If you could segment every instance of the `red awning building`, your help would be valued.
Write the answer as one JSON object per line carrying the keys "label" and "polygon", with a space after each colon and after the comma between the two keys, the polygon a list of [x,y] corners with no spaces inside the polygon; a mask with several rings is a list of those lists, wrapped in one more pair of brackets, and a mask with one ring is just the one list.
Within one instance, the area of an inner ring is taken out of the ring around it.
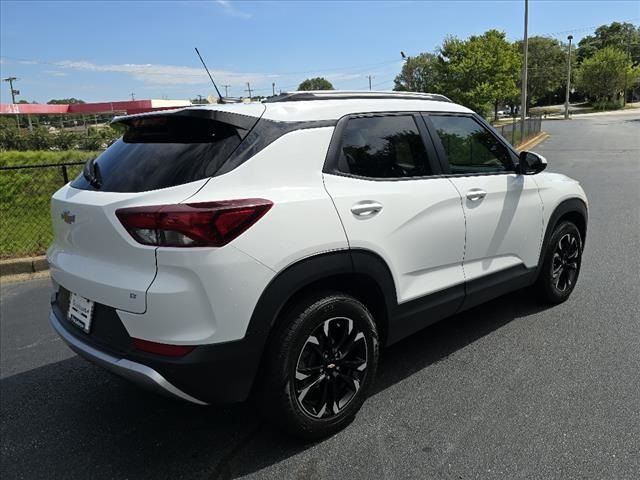
{"label": "red awning building", "polygon": [[92,103],[64,104],[57,105],[49,104],[0,104],[0,115],[79,115],[104,114],[108,113],[119,114],[132,114],[167,109],[184,107],[192,105],[189,100],[163,100],[151,99],[149,100],[140,100]]}

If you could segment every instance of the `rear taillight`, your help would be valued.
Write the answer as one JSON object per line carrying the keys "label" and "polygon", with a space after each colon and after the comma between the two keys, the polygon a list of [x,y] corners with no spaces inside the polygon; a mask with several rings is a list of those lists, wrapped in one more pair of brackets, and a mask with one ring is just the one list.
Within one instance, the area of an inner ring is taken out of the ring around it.
{"label": "rear taillight", "polygon": [[126,208],[117,210],[116,215],[130,235],[139,243],[147,245],[173,247],[222,247],[239,236],[255,223],[272,207],[273,203],[263,199],[244,199],[236,200],[189,204],[182,204]]}

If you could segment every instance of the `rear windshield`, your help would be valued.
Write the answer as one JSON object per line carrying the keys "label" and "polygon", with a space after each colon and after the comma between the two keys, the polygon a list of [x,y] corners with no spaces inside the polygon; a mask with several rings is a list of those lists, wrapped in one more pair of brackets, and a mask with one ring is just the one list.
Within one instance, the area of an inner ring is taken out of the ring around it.
{"label": "rear windshield", "polygon": [[115,192],[139,192],[165,188],[191,182],[213,176],[220,168],[242,141],[244,130],[232,125],[212,119],[168,115],[134,119],[127,124],[124,135],[94,160],[87,164],[83,172],[71,184],[74,188]]}

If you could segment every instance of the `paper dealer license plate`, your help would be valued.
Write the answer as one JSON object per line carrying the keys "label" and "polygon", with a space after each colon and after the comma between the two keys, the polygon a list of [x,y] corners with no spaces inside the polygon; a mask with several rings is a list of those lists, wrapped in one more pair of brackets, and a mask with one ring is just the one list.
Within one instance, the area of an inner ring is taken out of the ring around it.
{"label": "paper dealer license plate", "polygon": [[85,333],[89,333],[91,325],[94,305],[94,302],[83,297],[75,293],[71,293],[70,297],[69,308],[67,316],[68,320],[75,326],[82,329]]}

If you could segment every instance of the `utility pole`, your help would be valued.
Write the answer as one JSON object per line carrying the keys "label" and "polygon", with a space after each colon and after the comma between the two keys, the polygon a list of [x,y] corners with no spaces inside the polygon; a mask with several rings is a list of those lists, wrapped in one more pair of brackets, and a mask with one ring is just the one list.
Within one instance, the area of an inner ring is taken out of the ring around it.
{"label": "utility pole", "polygon": [[568,47],[567,76],[566,90],[565,101],[565,107],[564,118],[567,119],[569,118],[569,105],[570,89],[571,67],[571,43],[573,38],[572,34],[568,36],[569,43]]}
{"label": "utility pole", "polygon": [[203,96],[199,94],[197,95],[198,99],[198,104],[202,104],[204,103],[203,100]]}
{"label": "utility pole", "polygon": [[20,93],[19,91],[14,89],[13,86],[13,82],[18,80],[17,77],[9,77],[2,80],[5,81],[9,83],[10,87],[10,91],[12,99],[12,103],[14,104],[16,103],[15,99],[15,95],[19,95]]}
{"label": "utility pole", "polygon": [[249,82],[247,82],[246,85],[247,85],[247,89],[244,91],[247,91],[249,95],[249,99],[251,102],[252,94],[251,87]]}
{"label": "utility pole", "polygon": [[228,97],[228,88],[232,85],[222,85],[223,88],[224,86],[225,92],[225,97]]}
{"label": "utility pole", "polygon": [[[13,86],[13,82],[18,80],[18,78],[16,77],[9,77],[2,80],[5,81],[9,83],[10,87],[10,91],[12,100],[12,104],[16,104],[15,96],[20,94],[19,90],[14,89]],[[20,127],[20,118],[19,114],[16,114],[17,126]]]}
{"label": "utility pole", "polygon": [[275,96],[275,82],[272,82],[272,95]]}
{"label": "utility pole", "polygon": [[528,59],[528,0],[524,0],[525,4],[524,21],[523,55],[524,59],[522,76],[521,97],[521,134],[520,141],[524,141],[525,131],[527,92]]}
{"label": "utility pole", "polygon": [[373,90],[372,89],[372,85],[371,80],[372,82],[372,76],[370,75],[366,76],[368,77],[369,87],[369,91]]}
{"label": "utility pole", "polygon": [[135,95],[133,92],[131,93],[130,94],[132,101],[135,101]]}

